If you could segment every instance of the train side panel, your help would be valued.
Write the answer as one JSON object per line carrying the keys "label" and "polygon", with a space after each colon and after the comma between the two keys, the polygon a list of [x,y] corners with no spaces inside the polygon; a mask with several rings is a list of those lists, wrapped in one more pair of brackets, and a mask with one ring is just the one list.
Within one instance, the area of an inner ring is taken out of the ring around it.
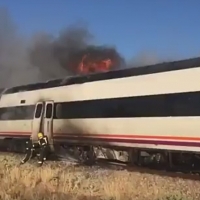
{"label": "train side panel", "polygon": [[[107,80],[59,87],[55,88],[1,95],[0,107],[24,106],[25,107],[34,106],[38,101],[53,100],[58,105],[63,102],[76,104],[76,107],[71,104],[67,104],[66,109],[63,110],[65,117],[55,115],[53,123],[53,129],[55,141],[86,141],[126,147],[135,147],[180,150],[200,151],[200,134],[199,130],[200,118],[200,106],[199,102],[200,86],[198,79],[200,76],[200,67],[196,68],[165,72],[145,75],[141,75],[124,78]],[[31,129],[31,125],[30,112],[28,120],[8,120],[0,120],[0,136],[10,136],[17,137],[17,133],[28,136]],[[105,99],[110,101],[106,103],[110,102],[115,99],[113,106],[105,103]],[[160,95],[155,104],[154,97]],[[182,93],[175,96],[168,95],[176,93]],[[123,103],[119,103],[123,98],[127,98]],[[95,104],[97,100],[102,100],[99,104]],[[20,100],[25,100],[24,104]],[[127,99],[132,97],[131,101]],[[188,92],[188,96],[184,95]],[[179,110],[175,108],[179,106]],[[195,94],[190,94],[195,91]],[[148,99],[149,95],[152,98]],[[146,108],[142,109],[143,105]]]}
{"label": "train side panel", "polygon": [[166,118],[140,118],[130,119],[126,118],[110,119],[82,119],[60,120],[54,120],[54,135],[55,141],[68,141],[84,142],[93,143],[95,142],[100,144],[121,146],[128,147],[153,148],[158,149],[162,149],[181,150],[200,151],[200,136],[199,131],[200,117],[178,117],[176,118],[168,117]]}
{"label": "train side panel", "polygon": [[11,106],[16,106],[21,105],[21,100],[25,98],[26,102],[24,105],[30,105],[34,104],[40,100],[48,100],[52,99],[56,102],[60,102],[64,101],[68,102],[101,99],[106,99],[128,97],[132,97],[152,95],[172,93],[179,93],[196,91],[200,91],[200,85],[198,79],[200,75],[200,67],[195,68],[173,71],[151,74],[134,76],[126,78],[122,78],[106,80],[92,82],[72,85],[40,90],[23,92],[11,94],[3,95],[0,104],[1,108],[8,105]]}
{"label": "train side panel", "polygon": [[0,123],[0,137],[3,138],[29,138],[31,134],[31,132],[32,120],[13,120],[9,121],[5,120],[1,120]]}

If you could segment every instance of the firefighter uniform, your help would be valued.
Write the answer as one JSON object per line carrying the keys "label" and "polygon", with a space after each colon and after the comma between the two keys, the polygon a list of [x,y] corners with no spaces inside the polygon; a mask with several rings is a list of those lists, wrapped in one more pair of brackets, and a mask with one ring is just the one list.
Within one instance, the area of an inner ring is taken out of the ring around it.
{"label": "firefighter uniform", "polygon": [[48,139],[47,137],[42,134],[44,133],[38,133],[38,143],[40,147],[38,160],[38,164],[41,166],[46,159],[46,158],[48,151]]}
{"label": "firefighter uniform", "polygon": [[24,158],[20,163],[21,164],[23,164],[30,160],[31,158],[35,157],[35,146],[32,142],[32,139],[30,139],[30,140],[26,142],[26,154]]}

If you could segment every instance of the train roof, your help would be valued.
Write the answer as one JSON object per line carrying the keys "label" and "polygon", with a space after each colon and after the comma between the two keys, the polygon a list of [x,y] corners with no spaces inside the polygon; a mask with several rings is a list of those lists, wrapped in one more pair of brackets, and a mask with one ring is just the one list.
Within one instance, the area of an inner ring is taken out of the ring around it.
{"label": "train roof", "polygon": [[96,73],[87,75],[73,76],[59,79],[51,80],[44,82],[18,86],[10,88],[4,90],[3,94],[8,94],[20,92],[25,91],[31,91],[35,90],[51,88],[69,85],[75,84],[79,84],[89,82],[104,80],[119,78],[123,78],[133,76],[143,75],[162,72],[176,70],[186,69],[190,68],[194,68],[200,66],[200,57],[195,57],[197,58],[194,58],[182,60],[177,61],[160,63],[153,65],[142,66],[138,67],[128,68],[102,73]]}

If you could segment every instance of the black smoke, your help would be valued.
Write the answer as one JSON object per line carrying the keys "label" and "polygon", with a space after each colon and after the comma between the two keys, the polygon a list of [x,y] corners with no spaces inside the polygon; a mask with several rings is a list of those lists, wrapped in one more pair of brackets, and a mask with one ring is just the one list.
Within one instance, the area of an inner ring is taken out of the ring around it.
{"label": "black smoke", "polygon": [[105,58],[105,52],[107,52],[109,56],[116,57],[118,61],[117,65],[123,62],[123,60],[115,48],[103,46],[100,47],[96,46],[93,40],[94,36],[90,32],[86,26],[78,24],[72,25],[60,31],[59,35],[57,37],[45,32],[35,33],[33,35],[30,39],[27,39],[18,33],[17,27],[6,8],[0,8],[0,88],[9,87],[17,85],[25,84],[48,80],[70,75],[76,75],[77,73],[76,66],[80,61],[83,54],[94,51],[96,54],[100,53]]}
{"label": "black smoke", "polygon": [[[66,29],[62,31],[58,37],[50,36],[46,34],[42,34],[35,37],[29,50],[30,60],[31,64],[38,67],[43,70],[43,74],[45,71],[49,71],[49,75],[51,73],[52,77],[56,75],[54,69],[60,69],[66,71],[66,75],[75,75],[79,73],[78,66],[81,61],[83,56],[87,54],[92,59],[96,60],[105,59],[109,58],[116,61],[116,63],[113,69],[119,68],[122,64],[126,64],[123,59],[116,50],[115,48],[104,46],[97,46],[92,43],[93,36],[85,26],[75,25],[71,25]],[[62,76],[64,75],[62,72]]]}
{"label": "black smoke", "polygon": [[78,24],[72,25],[60,31],[59,35],[57,36],[52,35],[45,32],[35,33],[33,35],[30,39],[26,39],[24,36],[19,34],[17,27],[6,8],[0,8],[0,88],[2,88],[48,80],[77,74],[77,66],[83,55],[87,54],[97,60],[110,58],[115,61],[115,66],[110,70],[127,67],[134,67],[139,65],[143,65],[160,62],[160,58],[147,55],[141,55],[137,56],[127,64],[114,47],[103,46],[97,46],[94,41],[94,37],[90,32],[86,26]]}
{"label": "black smoke", "polygon": [[55,37],[46,33],[37,34],[33,36],[28,50],[30,62],[33,65],[38,67],[44,73],[48,72],[48,78],[56,78],[62,76],[69,75],[73,75],[73,71],[70,70],[70,65],[69,61],[72,55],[86,48],[90,44],[92,37],[87,28],[83,26],[72,25],[65,29],[61,31],[58,37]]}

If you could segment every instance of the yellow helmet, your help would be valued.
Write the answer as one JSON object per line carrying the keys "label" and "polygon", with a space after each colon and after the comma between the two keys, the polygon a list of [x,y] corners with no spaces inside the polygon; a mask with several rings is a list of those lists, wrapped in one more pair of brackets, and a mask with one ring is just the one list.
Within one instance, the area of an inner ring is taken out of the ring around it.
{"label": "yellow helmet", "polygon": [[38,134],[38,138],[43,138],[43,133],[39,132]]}

